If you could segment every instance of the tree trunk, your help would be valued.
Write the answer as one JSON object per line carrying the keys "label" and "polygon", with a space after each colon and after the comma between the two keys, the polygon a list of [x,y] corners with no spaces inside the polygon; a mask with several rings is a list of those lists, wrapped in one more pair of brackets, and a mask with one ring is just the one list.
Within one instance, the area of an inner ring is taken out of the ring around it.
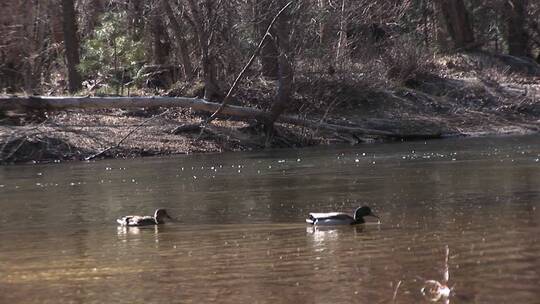
{"label": "tree trunk", "polygon": [[[269,118],[265,121],[265,125],[267,132],[267,146],[270,145],[273,134],[273,125],[278,119],[290,102],[293,86],[293,78],[294,74],[292,61],[293,59],[290,43],[290,39],[291,25],[290,26],[291,15],[290,10],[286,10],[282,14],[276,21],[275,29],[272,34],[277,38],[275,41],[276,46],[279,53],[278,60],[278,92],[270,110]],[[286,1],[281,0],[277,2],[280,4],[280,8],[286,4]]]}
{"label": "tree trunk", "polygon": [[[190,108],[195,111],[214,112],[221,106],[219,103],[209,102],[202,99],[182,97],[46,97],[28,96],[26,97],[0,97],[0,110],[18,110],[25,109],[55,111],[70,109],[105,109],[118,108],[129,109],[153,107],[183,107]],[[432,134],[400,134],[388,131],[368,129],[357,126],[329,124],[324,122],[306,119],[295,116],[290,116],[282,115],[276,120],[279,122],[308,127],[309,128],[363,135],[396,137],[400,138],[405,137],[436,137]],[[224,108],[221,113],[242,119],[258,119],[261,117],[267,117],[268,113],[260,109],[230,105]]]}
{"label": "tree trunk", "polygon": [[35,36],[41,17],[39,13],[39,3],[33,3],[28,1],[24,4],[26,13],[26,19],[22,22],[24,30],[25,40],[24,47],[20,50],[25,53],[22,67],[24,78],[24,87],[26,92],[33,92],[37,86],[39,77],[40,76],[35,74],[36,60],[39,56],[40,51],[38,45],[42,42],[37,40]]}
{"label": "tree trunk", "polygon": [[339,29],[339,33],[336,48],[336,64],[343,64],[343,62],[346,57],[346,47],[348,43],[347,40],[346,27],[347,29],[347,23],[345,11],[346,4],[346,0],[342,0],[340,7]]}
{"label": "tree trunk", "polygon": [[449,35],[447,30],[446,25],[442,11],[441,5],[438,4],[438,0],[431,3],[431,5],[434,13],[433,18],[433,25],[434,39],[439,51],[443,52],[452,48],[449,44],[449,38],[448,40]]}
{"label": "tree trunk", "polygon": [[63,26],[62,9],[60,5],[60,1],[53,0],[49,2],[48,12],[50,16],[50,31],[51,39],[53,44],[61,45],[64,41]]}
{"label": "tree trunk", "polygon": [[513,56],[530,57],[531,55],[528,40],[528,35],[525,27],[527,16],[526,10],[527,4],[527,0],[506,0],[504,7],[504,11],[506,22],[506,38],[508,45],[508,53]]}
{"label": "tree trunk", "polygon": [[77,68],[80,61],[79,54],[79,41],[77,35],[77,28],[76,15],[74,5],[74,0],[62,0],[63,29],[65,49],[68,73],[68,89],[71,94],[81,89],[81,77]]}
{"label": "tree trunk", "polygon": [[271,108],[271,119],[273,123],[286,108],[289,103],[293,87],[293,78],[294,74],[292,61],[293,57],[290,45],[290,13],[284,12],[276,22],[275,34],[277,38],[277,46],[279,51],[278,62],[278,90],[276,99]]}
{"label": "tree trunk", "polygon": [[104,7],[103,0],[90,0],[84,3],[83,10],[85,10],[84,19],[84,24],[83,29],[85,35],[91,35],[95,28],[98,23],[100,16],[104,12]]}
{"label": "tree trunk", "polygon": [[336,28],[335,24],[337,23],[337,19],[333,9],[326,0],[318,0],[317,4],[319,8],[321,17],[319,23],[319,42],[322,48],[327,49],[328,46],[332,44],[336,35]]}
{"label": "tree trunk", "polygon": [[[205,21],[199,7],[195,2],[195,0],[188,0],[189,5],[194,28],[197,38],[199,48],[201,55],[201,63],[205,87],[204,98],[210,100],[219,94],[219,86],[217,85],[216,74],[215,60],[210,48],[211,47],[210,43],[211,29],[209,27],[210,25],[205,23]],[[212,0],[205,0],[204,8],[207,14],[206,19],[211,20],[216,16],[212,15]]]}
{"label": "tree trunk", "polygon": [[[272,79],[278,79],[279,67],[278,58],[279,54],[275,43],[273,43],[269,39],[262,47],[260,52],[261,68],[261,72],[262,76]],[[275,15],[276,9],[280,9],[275,6],[275,1],[271,0],[262,0],[255,3],[254,2],[256,15],[255,18],[258,22],[256,22],[256,33],[262,38],[265,34],[268,26]]]}
{"label": "tree trunk", "polygon": [[[33,92],[36,93],[41,94],[42,90],[41,81],[43,76],[48,77],[49,73],[46,71],[50,61],[50,57],[48,50],[48,45],[43,42],[47,40],[49,26],[44,18],[38,17],[34,23],[34,28],[35,27],[32,41],[34,52],[37,56],[33,56],[32,63],[33,67],[32,71],[34,80]],[[48,10],[46,3],[38,2],[36,10],[36,16],[44,16]]]}
{"label": "tree trunk", "polygon": [[166,29],[163,24],[161,13],[160,6],[156,4],[152,9],[151,21],[152,43],[152,62],[159,65],[167,63],[170,51],[170,41]]}
{"label": "tree trunk", "polygon": [[128,16],[127,16],[129,27],[128,29],[130,34],[134,41],[140,41],[143,35],[145,22],[144,19],[144,0],[132,0],[128,2]]}
{"label": "tree trunk", "polygon": [[193,68],[189,57],[188,44],[185,38],[184,30],[181,24],[176,17],[170,5],[169,0],[162,0],[163,9],[167,15],[174,34],[175,39],[177,44],[179,48],[179,53],[182,63],[185,78],[189,80],[193,78]]}
{"label": "tree trunk", "polygon": [[475,42],[472,26],[470,20],[469,14],[464,4],[463,0],[437,0],[436,3],[440,12],[439,16],[442,20],[443,23],[452,40],[455,49],[464,50],[474,48],[474,40]]}

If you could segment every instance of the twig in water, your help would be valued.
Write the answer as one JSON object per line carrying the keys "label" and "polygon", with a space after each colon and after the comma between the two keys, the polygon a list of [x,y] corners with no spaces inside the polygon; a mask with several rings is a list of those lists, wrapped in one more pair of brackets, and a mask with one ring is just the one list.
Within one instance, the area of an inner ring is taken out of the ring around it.
{"label": "twig in water", "polygon": [[170,111],[170,109],[167,109],[167,110],[157,115],[155,115],[145,120],[138,125],[127,133],[123,138],[114,145],[110,146],[107,148],[97,153],[92,155],[85,158],[86,161],[91,160],[114,148],[115,148],[119,147],[122,143],[124,141],[132,134],[141,127],[147,123],[155,119],[164,115]]}
{"label": "twig in water", "polygon": [[398,282],[396,286],[393,294],[392,303],[396,303],[396,301],[398,290],[402,282],[401,280],[399,281]]}
{"label": "twig in water", "polygon": [[443,277],[442,282],[444,285],[448,284],[449,278],[449,268],[448,264],[449,258],[449,249],[448,245],[445,245],[445,261],[443,271]]}

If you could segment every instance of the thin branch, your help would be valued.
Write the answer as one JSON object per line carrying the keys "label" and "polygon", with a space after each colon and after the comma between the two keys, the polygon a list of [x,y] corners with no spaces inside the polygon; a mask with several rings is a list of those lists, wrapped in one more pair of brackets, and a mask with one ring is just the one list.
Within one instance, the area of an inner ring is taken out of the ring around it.
{"label": "thin branch", "polygon": [[315,135],[319,132],[319,128],[322,123],[323,123],[330,111],[336,103],[337,101],[337,99],[334,99],[327,108],[325,112],[319,121],[319,125],[315,130],[313,136],[317,136]]}

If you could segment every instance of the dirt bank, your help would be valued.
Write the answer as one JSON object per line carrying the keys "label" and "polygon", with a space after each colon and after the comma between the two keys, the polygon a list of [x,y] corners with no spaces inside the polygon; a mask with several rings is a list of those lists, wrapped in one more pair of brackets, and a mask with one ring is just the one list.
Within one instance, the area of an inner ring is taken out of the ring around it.
{"label": "dirt bank", "polygon": [[[540,67],[534,63],[507,56],[489,56],[478,53],[437,58],[437,72],[419,74],[405,83],[377,82],[340,77],[338,73],[331,75],[299,75],[296,80],[296,92],[288,113],[306,117],[313,120],[405,134],[425,134],[433,137],[462,135],[471,136],[498,134],[523,134],[538,133],[540,129]],[[187,109],[158,109],[118,110],[77,110],[43,113],[0,113],[0,159],[1,163],[82,160],[90,157],[105,158],[263,149],[267,145],[265,133],[254,121],[238,121],[228,116],[217,120],[203,132],[188,131],[177,134],[170,133],[178,125],[196,123],[207,117],[208,113],[197,113]],[[385,139],[377,137],[361,137],[279,123],[276,128],[277,132],[270,145],[274,147],[301,147],[313,145],[344,143],[357,144]],[[256,107],[264,109],[269,107],[275,86],[272,82],[253,79],[239,89],[234,99],[238,105]],[[181,88],[161,93],[171,95],[190,95]]]}

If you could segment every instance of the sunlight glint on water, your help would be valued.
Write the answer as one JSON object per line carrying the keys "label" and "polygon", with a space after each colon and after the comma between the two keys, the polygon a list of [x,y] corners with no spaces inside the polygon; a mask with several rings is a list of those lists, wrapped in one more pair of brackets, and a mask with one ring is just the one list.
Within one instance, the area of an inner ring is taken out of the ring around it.
{"label": "sunlight glint on water", "polygon": [[[0,273],[0,303],[139,303],[144,301],[170,303],[323,303],[391,303],[396,285],[401,282],[395,296],[399,303],[418,303],[424,301],[420,292],[425,280],[442,280],[446,244],[449,248],[449,284],[456,291],[450,298],[450,303],[536,303],[539,297],[540,267],[540,163],[540,137],[481,138],[373,145],[328,149],[283,150],[254,153],[219,154],[27,166],[0,167]],[[383,220],[381,226],[373,222],[361,227],[314,229],[303,222],[309,211],[351,211],[360,204],[369,204]],[[115,217],[134,213],[151,214],[158,207],[166,208],[180,222],[147,228],[120,228],[115,223]]]}

